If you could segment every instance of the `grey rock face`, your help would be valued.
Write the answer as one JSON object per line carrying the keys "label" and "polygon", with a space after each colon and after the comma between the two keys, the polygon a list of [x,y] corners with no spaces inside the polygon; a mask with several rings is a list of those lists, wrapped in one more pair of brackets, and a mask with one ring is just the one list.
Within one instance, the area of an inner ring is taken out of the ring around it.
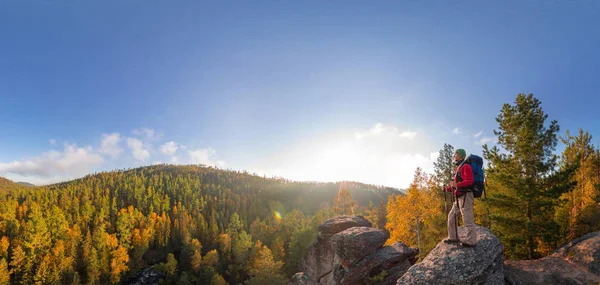
{"label": "grey rock face", "polygon": [[350,228],[355,227],[372,227],[372,224],[362,216],[339,216],[325,221],[323,224],[319,225],[318,230],[319,234],[324,235],[333,235]]}
{"label": "grey rock face", "polygon": [[300,263],[300,269],[303,273],[305,279],[318,281],[324,276],[331,272],[334,258],[334,252],[330,240],[332,236],[349,228],[361,226],[371,226],[370,222],[361,216],[352,217],[350,216],[339,216],[326,221],[318,227],[319,233],[317,238],[308,249],[306,254]]}
{"label": "grey rock face", "polygon": [[[454,244],[448,244],[441,242],[435,247],[421,263],[412,266],[401,278],[397,280],[397,284],[438,284],[473,285],[477,284],[496,285],[504,285],[504,270],[503,247],[498,239],[493,235],[489,229],[478,226],[476,226],[476,233],[478,238],[478,242],[475,248],[459,247]],[[466,229],[463,227],[459,227],[459,236],[464,239],[466,235]]]}
{"label": "grey rock face", "polygon": [[384,271],[388,274],[384,281],[377,284],[395,284],[396,281],[415,261],[418,251],[399,242],[389,246],[381,247],[372,253],[359,260],[348,268],[344,268],[341,264],[336,268],[334,266],[333,276],[334,284],[346,285],[355,284],[364,284],[369,277],[374,276]]}
{"label": "grey rock face", "polygon": [[385,244],[386,241],[389,237],[389,233],[386,231],[378,229],[366,227],[353,227],[336,234],[331,238],[331,242],[334,252],[340,259],[341,263],[346,269],[360,259],[373,252]]}
{"label": "grey rock face", "polygon": [[564,258],[568,261],[579,265],[587,269],[591,273],[598,275],[600,275],[600,231],[592,232],[574,240],[553,252],[551,256]]}
{"label": "grey rock face", "polygon": [[513,260],[505,262],[505,278],[506,284],[512,285],[537,284],[600,284],[600,232],[593,232],[576,239],[557,249],[553,253],[546,257],[535,260]]}
{"label": "grey rock face", "polygon": [[415,261],[417,250],[400,243],[384,247],[383,245],[389,237],[388,231],[371,228],[371,223],[362,217],[341,216],[328,220],[318,227],[319,233],[317,239],[309,248],[300,265],[302,271],[293,276],[289,285],[319,285],[323,284],[332,285],[357,285],[367,284],[369,278],[386,271],[387,275],[380,284],[390,285],[395,284],[395,280],[405,272]]}

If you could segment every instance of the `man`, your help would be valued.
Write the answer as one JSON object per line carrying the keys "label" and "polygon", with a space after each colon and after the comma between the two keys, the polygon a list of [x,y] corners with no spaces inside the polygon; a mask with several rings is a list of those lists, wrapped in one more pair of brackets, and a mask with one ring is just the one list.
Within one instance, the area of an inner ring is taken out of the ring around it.
{"label": "man", "polygon": [[[468,163],[464,163],[461,167],[460,165],[464,160],[466,156],[466,153],[464,149],[457,149],[454,154],[454,159],[456,166],[457,164],[456,174],[450,186],[445,189],[444,191],[453,192],[455,199],[458,199],[458,204],[463,220],[463,222],[467,230],[467,234],[466,239],[461,242],[464,247],[473,247],[477,244],[477,239],[475,231],[474,214],[473,216],[474,198],[472,188],[474,180],[472,169]],[[453,206],[449,213],[447,222],[448,228],[448,238],[443,242],[450,243],[455,243],[459,241],[458,234],[456,230],[456,215],[458,214],[457,203],[453,203]]]}

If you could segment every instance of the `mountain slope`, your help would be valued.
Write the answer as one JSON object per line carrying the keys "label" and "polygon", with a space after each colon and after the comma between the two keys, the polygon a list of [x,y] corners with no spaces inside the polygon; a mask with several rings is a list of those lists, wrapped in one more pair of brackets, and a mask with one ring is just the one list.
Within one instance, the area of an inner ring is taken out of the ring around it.
{"label": "mountain slope", "polygon": [[[75,180],[42,187],[27,187],[6,181],[1,187],[9,190],[0,192],[0,235],[10,246],[6,252],[22,252],[28,263],[26,267],[9,266],[9,270],[22,270],[13,276],[13,282],[27,283],[36,278],[54,278],[34,276],[41,274],[52,274],[58,283],[95,283],[106,284],[128,278],[147,266],[154,265],[164,269],[169,282],[189,278],[208,285],[213,278],[223,278],[233,284],[243,283],[262,270],[252,269],[253,264],[265,264],[255,258],[265,258],[273,262],[269,276],[296,272],[299,259],[316,234],[316,226],[333,215],[328,209],[339,189],[339,183],[321,183],[295,182],[283,179],[261,177],[243,172],[216,169],[211,167],[157,165],[133,169],[99,173]],[[349,182],[349,191],[360,207],[354,210],[359,213],[371,202],[375,205],[386,202],[389,195],[398,192],[394,189]],[[165,268],[176,268],[173,274]],[[205,263],[199,260],[214,260]],[[60,260],[71,260],[68,264]]]}

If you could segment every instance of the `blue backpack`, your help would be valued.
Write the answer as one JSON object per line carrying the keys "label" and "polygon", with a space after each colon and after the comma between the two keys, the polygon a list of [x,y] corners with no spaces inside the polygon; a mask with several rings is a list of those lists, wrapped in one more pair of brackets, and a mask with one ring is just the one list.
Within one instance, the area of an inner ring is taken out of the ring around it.
{"label": "blue backpack", "polygon": [[472,169],[474,178],[473,189],[472,188],[474,198],[480,198],[485,191],[485,185],[483,169],[483,159],[479,156],[472,154],[467,157],[466,163],[469,163]]}

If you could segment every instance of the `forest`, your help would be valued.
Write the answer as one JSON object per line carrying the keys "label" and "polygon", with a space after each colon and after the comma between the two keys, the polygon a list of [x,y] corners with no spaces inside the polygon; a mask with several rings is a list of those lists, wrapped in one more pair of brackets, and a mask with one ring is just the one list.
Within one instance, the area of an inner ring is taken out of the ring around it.
{"label": "forest", "polygon": [[[224,170],[198,165],[181,166],[167,165],[156,165],[146,167],[93,174],[76,180],[43,187],[30,187],[0,178],[0,284],[117,284],[130,278],[142,269],[152,266],[167,277],[160,281],[165,284],[287,284],[288,277],[296,272],[300,258],[317,234],[316,229],[319,224],[336,214],[364,214],[376,225],[384,227],[385,209],[388,196],[398,193],[396,189],[350,182],[332,183],[293,182],[280,178],[268,178],[237,171]],[[341,199],[345,204],[335,203],[338,193],[350,199]]]}
{"label": "forest", "polygon": [[[300,259],[315,238],[317,226],[335,215],[363,215],[376,227],[390,231],[389,244],[399,241],[420,249],[420,258],[424,258],[446,235],[446,216],[451,198],[443,194],[441,187],[449,184],[455,167],[452,160],[454,146],[445,143],[440,151],[432,174],[416,168],[411,186],[404,191],[382,186],[367,185],[355,182],[318,183],[298,182],[199,165],[158,165],[91,174],[80,179],[41,187],[32,187],[0,178],[0,284],[117,284],[127,280],[141,270],[151,266],[164,275],[163,284],[286,284],[289,277],[297,271]],[[497,118],[496,146],[483,145],[481,150],[486,164],[486,195],[475,202],[475,222],[490,229],[503,242],[506,259],[533,259],[545,256],[557,247],[586,233],[600,230],[600,151],[587,131],[580,129],[573,133],[567,130],[560,135],[558,121],[547,121],[549,116],[542,110],[541,101],[532,95],[519,94],[514,103],[503,105]],[[565,146],[561,153],[555,153],[559,142]]]}

